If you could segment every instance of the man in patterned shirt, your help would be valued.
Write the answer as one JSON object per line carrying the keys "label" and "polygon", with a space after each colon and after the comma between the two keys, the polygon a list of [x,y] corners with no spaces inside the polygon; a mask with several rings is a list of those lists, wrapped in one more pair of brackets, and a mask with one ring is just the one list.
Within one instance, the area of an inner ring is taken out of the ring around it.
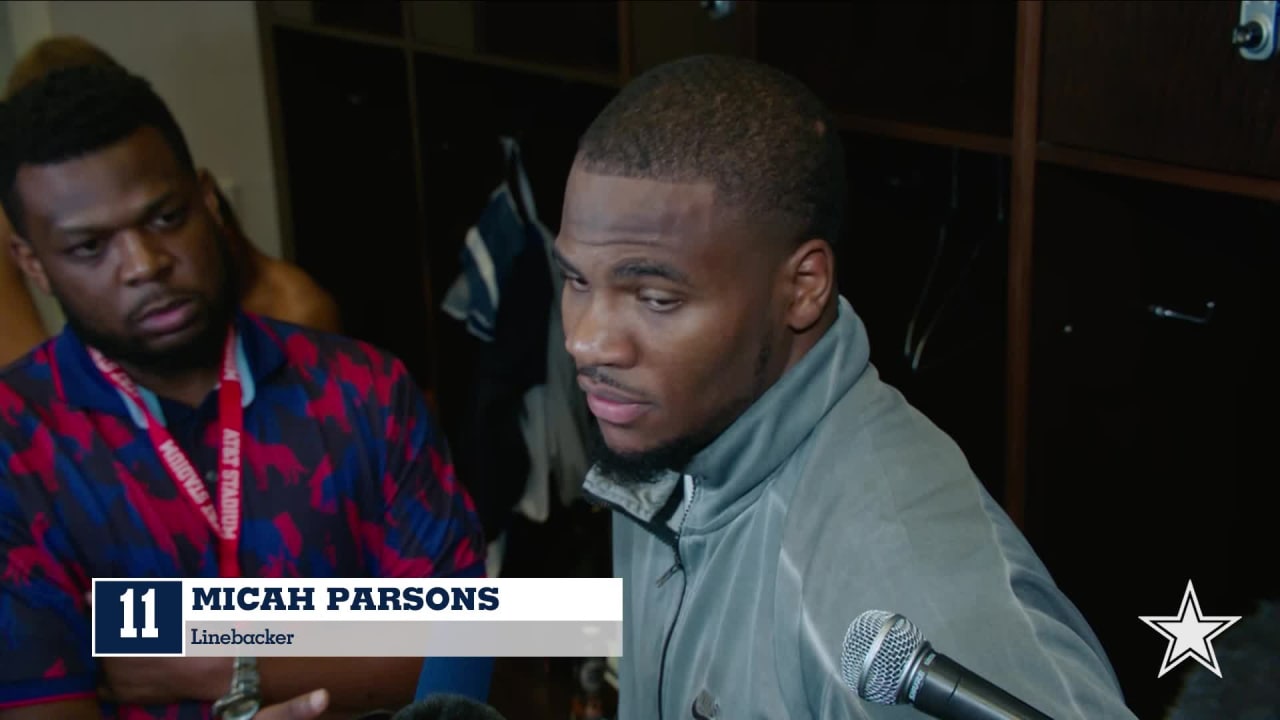
{"label": "man in patterned shirt", "polygon": [[[97,66],[57,70],[0,105],[0,198],[16,232],[13,251],[33,284],[57,297],[68,327],[0,374],[0,718],[207,718],[211,703],[229,689],[231,658],[97,659],[91,657],[88,593],[93,577],[482,577],[482,539],[471,501],[455,480],[445,444],[401,362],[368,345],[241,311],[210,179],[198,173],[182,134],[165,105],[145,81],[119,68]],[[332,717],[346,717],[375,708],[396,708],[412,699],[422,659],[313,659],[268,657],[258,660],[265,703],[278,703],[316,688],[328,689]]]}

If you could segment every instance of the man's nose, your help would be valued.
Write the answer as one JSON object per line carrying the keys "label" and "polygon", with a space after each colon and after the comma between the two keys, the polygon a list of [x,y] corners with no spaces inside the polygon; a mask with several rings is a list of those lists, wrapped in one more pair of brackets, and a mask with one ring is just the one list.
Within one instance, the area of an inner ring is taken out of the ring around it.
{"label": "man's nose", "polygon": [[635,364],[637,351],[620,314],[609,300],[598,295],[580,304],[576,311],[570,310],[565,313],[565,347],[578,367],[605,366],[612,367],[629,367]]}
{"label": "man's nose", "polygon": [[146,233],[135,230],[126,230],[118,240],[122,247],[122,257],[121,272],[123,281],[127,284],[134,285],[152,281],[166,273],[173,266],[173,257],[162,241]]}

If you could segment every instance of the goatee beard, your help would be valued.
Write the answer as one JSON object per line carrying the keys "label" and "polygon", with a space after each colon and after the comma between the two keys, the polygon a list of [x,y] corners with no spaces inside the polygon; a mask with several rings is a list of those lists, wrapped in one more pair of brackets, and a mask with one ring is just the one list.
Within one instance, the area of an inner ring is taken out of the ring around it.
{"label": "goatee beard", "polygon": [[605,441],[598,420],[593,418],[588,423],[588,458],[597,470],[614,481],[626,484],[656,483],[666,471],[681,472],[706,443],[691,437],[680,438],[652,449],[634,453],[622,453],[612,450]]}
{"label": "goatee beard", "polygon": [[737,400],[728,404],[701,432],[680,437],[651,449],[632,453],[621,453],[610,449],[603,437],[599,419],[591,418],[588,424],[587,448],[589,461],[606,477],[624,484],[656,483],[666,472],[683,472],[698,453],[710,444],[739,417],[750,408],[768,388],[768,370],[772,356],[772,334],[767,332],[757,353],[752,386]]}
{"label": "goatee beard", "polygon": [[233,311],[225,304],[220,302],[207,307],[200,332],[182,345],[160,351],[152,350],[136,342],[97,332],[89,328],[73,315],[66,315],[67,325],[85,344],[98,350],[104,355],[125,367],[159,377],[175,376],[195,369],[206,369],[216,366],[221,357],[227,333],[227,328],[233,317]]}

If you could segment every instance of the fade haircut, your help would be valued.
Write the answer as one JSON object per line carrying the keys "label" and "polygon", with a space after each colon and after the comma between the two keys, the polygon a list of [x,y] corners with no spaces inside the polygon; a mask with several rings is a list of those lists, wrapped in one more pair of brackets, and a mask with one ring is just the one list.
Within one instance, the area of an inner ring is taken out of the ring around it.
{"label": "fade haircut", "polygon": [[793,229],[796,243],[819,237],[836,247],[843,229],[846,188],[843,147],[829,112],[810,90],[789,75],[751,60],[703,54],[663,64],[635,78],[606,107],[580,139],[577,162],[588,172],[675,182],[711,182],[717,187],[716,200],[743,212],[746,218],[773,218]]}
{"label": "fade haircut", "polygon": [[10,73],[5,89],[5,98],[9,97],[53,71],[62,68],[89,65],[120,65],[114,58],[82,37],[74,35],[56,35],[41,40],[16,61]]}
{"label": "fade haircut", "polygon": [[22,204],[17,192],[16,180],[19,169],[27,165],[51,165],[79,158],[113,145],[145,127],[157,129],[172,150],[181,168],[195,175],[195,166],[184,136],[168,108],[147,81],[118,66],[99,64],[67,67],[54,70],[19,90],[0,107],[0,200],[11,223],[21,237],[26,235]]}

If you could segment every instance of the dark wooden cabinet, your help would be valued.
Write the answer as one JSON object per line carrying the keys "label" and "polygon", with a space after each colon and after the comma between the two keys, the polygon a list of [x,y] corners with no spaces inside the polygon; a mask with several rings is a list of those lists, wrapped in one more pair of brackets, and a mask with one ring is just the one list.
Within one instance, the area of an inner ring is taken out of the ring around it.
{"label": "dark wooden cabinet", "polygon": [[1028,52],[1042,62],[1037,91],[1017,107],[1034,121],[1022,146],[1032,163],[1021,184],[1031,201],[1017,210],[1035,218],[1009,241],[1034,263],[1026,295],[1032,323],[1022,337],[1027,412],[1016,420],[1027,430],[1026,464],[1009,470],[1025,489],[1025,531],[1057,580],[1088,618],[1109,653],[1131,707],[1139,717],[1165,718],[1189,673],[1204,671],[1190,661],[1157,678],[1166,641],[1138,620],[1138,615],[1173,614],[1189,580],[1216,614],[1251,615],[1263,600],[1280,598],[1280,582],[1271,567],[1264,469],[1280,388],[1272,371],[1268,321],[1280,308],[1269,286],[1280,265],[1274,234],[1280,220],[1280,120],[1275,89],[1280,81],[1280,58],[1248,62],[1230,45],[1239,2],[1044,2],[1042,22],[1027,23]]}
{"label": "dark wooden cabinet", "polygon": [[427,268],[431,292],[430,309],[435,315],[432,341],[438,348],[434,355],[440,381],[437,391],[446,431],[452,431],[465,404],[474,398],[467,384],[456,379],[469,377],[474,360],[468,350],[476,340],[468,336],[463,325],[439,312],[445,295],[461,271],[461,253],[468,229],[477,221],[495,187],[508,177],[499,137],[510,137],[519,142],[539,219],[553,231],[559,226],[564,188],[580,134],[614,94],[611,88],[422,54],[415,55],[415,92],[419,108],[441,108],[416,115],[418,134],[422,138],[421,165],[425,231],[420,240],[430,259]]}
{"label": "dark wooden cabinet", "polygon": [[1128,2],[1067,0],[1045,4],[1041,139],[1047,142],[1142,159],[1234,174],[1280,178],[1280,61],[1246,61],[1231,44],[1231,34],[1239,19],[1240,3],[1215,0]]}
{"label": "dark wooden cabinet", "polygon": [[432,360],[425,331],[406,332],[406,328],[426,329],[428,312],[424,304],[422,232],[418,222],[410,104],[405,92],[407,67],[398,50],[277,28],[275,36],[278,99],[289,193],[289,213],[294,261],[337,298],[345,331],[391,351],[401,358],[419,382],[428,385],[432,374]]}
{"label": "dark wooden cabinet", "polygon": [[629,15],[632,68],[634,72],[642,72],[670,60],[687,56],[708,53],[752,57],[755,39],[755,3],[739,3],[725,16],[714,16],[699,3],[682,0],[644,0],[624,4],[625,10]]}
{"label": "dark wooden cabinet", "polygon": [[461,52],[474,52],[476,47],[475,13],[472,2],[465,0],[415,0],[407,4],[410,17],[410,29],[409,36],[414,42]]}
{"label": "dark wooden cabinet", "polygon": [[1081,608],[1105,645],[1138,717],[1160,717],[1186,667],[1164,678],[1155,677],[1165,641],[1135,617],[1139,614],[1173,614],[1189,579],[1209,614],[1248,615],[1262,597],[1280,598],[1280,576],[1273,571],[1272,507],[1262,500],[1280,391],[1272,365],[1274,343],[1269,329],[1280,308],[1280,297],[1270,290],[1280,257],[1274,230],[1280,226],[1280,206],[1262,201],[1050,166],[1041,168],[1037,182],[1036,299],[1027,527],[1033,543],[1061,586]]}
{"label": "dark wooden cabinet", "polygon": [[920,2],[905,3],[881,0],[873,2],[760,2],[757,8],[757,46],[760,59],[802,78],[838,112],[991,135],[1009,136],[1011,123],[1015,2],[1005,0],[984,3]]}
{"label": "dark wooden cabinet", "polygon": [[849,181],[848,231],[837,248],[838,284],[867,327],[872,361],[883,378],[903,392],[913,404],[960,444],[976,474],[995,497],[1003,497],[1003,375],[1008,184],[1008,157],[848,132],[843,134]]}
{"label": "dark wooden cabinet", "polygon": [[415,55],[415,88],[418,107],[438,110],[417,113],[416,122],[422,142],[421,161],[426,227],[425,238],[431,253],[430,273],[434,304],[439,304],[460,270],[459,257],[467,229],[476,221],[494,188],[503,180],[505,167],[498,137],[511,137],[520,143],[539,218],[552,229],[558,228],[564,188],[580,134],[614,94],[611,88],[481,65],[422,53]]}
{"label": "dark wooden cabinet", "polygon": [[486,1],[472,3],[474,15],[475,47],[477,52],[515,60],[578,68],[601,73],[617,73],[619,68],[618,12],[615,2],[506,2]]}
{"label": "dark wooden cabinet", "polygon": [[402,3],[393,0],[367,0],[363,2],[346,2],[342,0],[269,0],[262,4],[273,17],[310,25],[319,28],[389,37],[398,37],[404,31]]}

